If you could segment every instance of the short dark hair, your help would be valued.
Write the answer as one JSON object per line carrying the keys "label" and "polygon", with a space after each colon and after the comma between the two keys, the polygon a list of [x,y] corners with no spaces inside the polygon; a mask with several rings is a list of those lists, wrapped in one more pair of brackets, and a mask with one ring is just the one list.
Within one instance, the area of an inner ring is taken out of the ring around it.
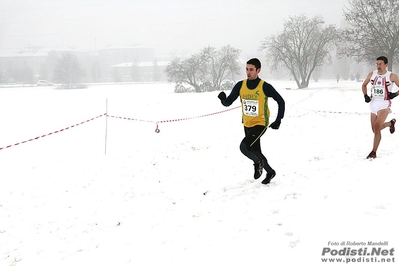
{"label": "short dark hair", "polygon": [[249,60],[248,59],[247,64],[250,64],[254,65],[256,69],[260,69],[261,68],[261,64],[260,60],[256,58],[253,58]]}
{"label": "short dark hair", "polygon": [[385,64],[388,64],[388,60],[387,57],[383,56],[381,56],[377,58],[376,61],[380,60],[384,61]]}

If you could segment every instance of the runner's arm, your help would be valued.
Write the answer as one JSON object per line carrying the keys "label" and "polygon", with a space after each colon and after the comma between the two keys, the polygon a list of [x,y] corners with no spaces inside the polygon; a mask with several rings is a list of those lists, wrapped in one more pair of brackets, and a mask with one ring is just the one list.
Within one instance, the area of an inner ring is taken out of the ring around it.
{"label": "runner's arm", "polygon": [[363,95],[366,95],[367,93],[367,85],[370,81],[372,73],[371,71],[367,76],[365,80],[363,81],[362,88]]}
{"label": "runner's arm", "polygon": [[277,116],[276,121],[282,121],[280,120],[284,117],[285,109],[285,102],[283,98],[282,97],[273,86],[268,83],[264,82],[263,86],[263,90],[266,96],[271,97],[277,102],[278,106],[278,112]]}
{"label": "runner's arm", "polygon": [[229,106],[238,98],[242,84],[242,81],[240,81],[234,86],[230,94],[229,95],[226,99],[222,101],[222,104],[225,106]]}
{"label": "runner's arm", "polygon": [[[399,78],[396,74],[392,73],[391,72],[390,80],[395,83],[398,88],[399,86]],[[393,93],[397,94],[395,95],[399,95],[399,90]]]}

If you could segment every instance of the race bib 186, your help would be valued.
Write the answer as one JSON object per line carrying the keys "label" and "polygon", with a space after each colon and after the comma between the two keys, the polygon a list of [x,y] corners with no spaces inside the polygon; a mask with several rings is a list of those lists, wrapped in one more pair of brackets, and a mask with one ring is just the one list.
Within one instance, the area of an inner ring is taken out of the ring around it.
{"label": "race bib 186", "polygon": [[372,93],[373,97],[380,98],[384,98],[385,94],[384,93],[385,91],[383,86],[380,86],[376,85],[372,87]]}

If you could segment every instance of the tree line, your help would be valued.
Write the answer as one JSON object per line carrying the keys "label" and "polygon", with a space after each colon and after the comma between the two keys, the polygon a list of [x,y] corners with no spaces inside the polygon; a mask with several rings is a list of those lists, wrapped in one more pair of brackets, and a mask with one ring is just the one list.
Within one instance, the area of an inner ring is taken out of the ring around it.
{"label": "tree line", "polygon": [[216,48],[208,46],[199,52],[184,60],[177,58],[168,65],[165,71],[167,74],[169,81],[176,83],[175,92],[184,92],[191,91],[200,92],[218,90],[231,87],[234,76],[238,74],[241,66],[238,61],[240,51],[228,45],[218,50]]}
{"label": "tree line", "polygon": [[[332,52],[336,51],[337,58],[346,57],[352,58],[359,62],[373,63],[378,56],[385,55],[389,61],[388,69],[392,71],[392,63],[398,61],[399,57],[399,0],[350,0],[348,7],[343,10],[346,25],[343,29],[339,29],[334,25],[325,25],[324,20],[320,17],[309,18],[304,15],[290,16],[284,23],[282,32],[265,38],[260,44],[259,49],[265,52],[268,63],[273,71],[285,70],[294,79],[298,88],[307,88],[311,77],[315,70],[331,62]],[[199,92],[231,88],[235,74],[236,76],[243,65],[239,62],[240,51],[228,45],[218,50],[213,47],[207,47],[188,58],[183,60],[179,58],[172,61],[165,71],[169,81],[176,84],[175,88],[176,92],[194,91]]]}

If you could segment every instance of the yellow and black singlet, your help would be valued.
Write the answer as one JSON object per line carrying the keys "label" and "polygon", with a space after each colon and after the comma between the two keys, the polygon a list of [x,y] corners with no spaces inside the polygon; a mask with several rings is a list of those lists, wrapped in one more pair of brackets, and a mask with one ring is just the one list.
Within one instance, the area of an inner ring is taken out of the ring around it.
{"label": "yellow and black singlet", "polygon": [[261,80],[257,86],[253,89],[249,89],[247,85],[247,80],[243,80],[241,89],[240,90],[240,96],[242,108],[243,121],[244,127],[252,127],[258,125],[268,127],[269,123],[270,112],[268,104],[268,96],[265,95],[263,88],[264,80]]}

